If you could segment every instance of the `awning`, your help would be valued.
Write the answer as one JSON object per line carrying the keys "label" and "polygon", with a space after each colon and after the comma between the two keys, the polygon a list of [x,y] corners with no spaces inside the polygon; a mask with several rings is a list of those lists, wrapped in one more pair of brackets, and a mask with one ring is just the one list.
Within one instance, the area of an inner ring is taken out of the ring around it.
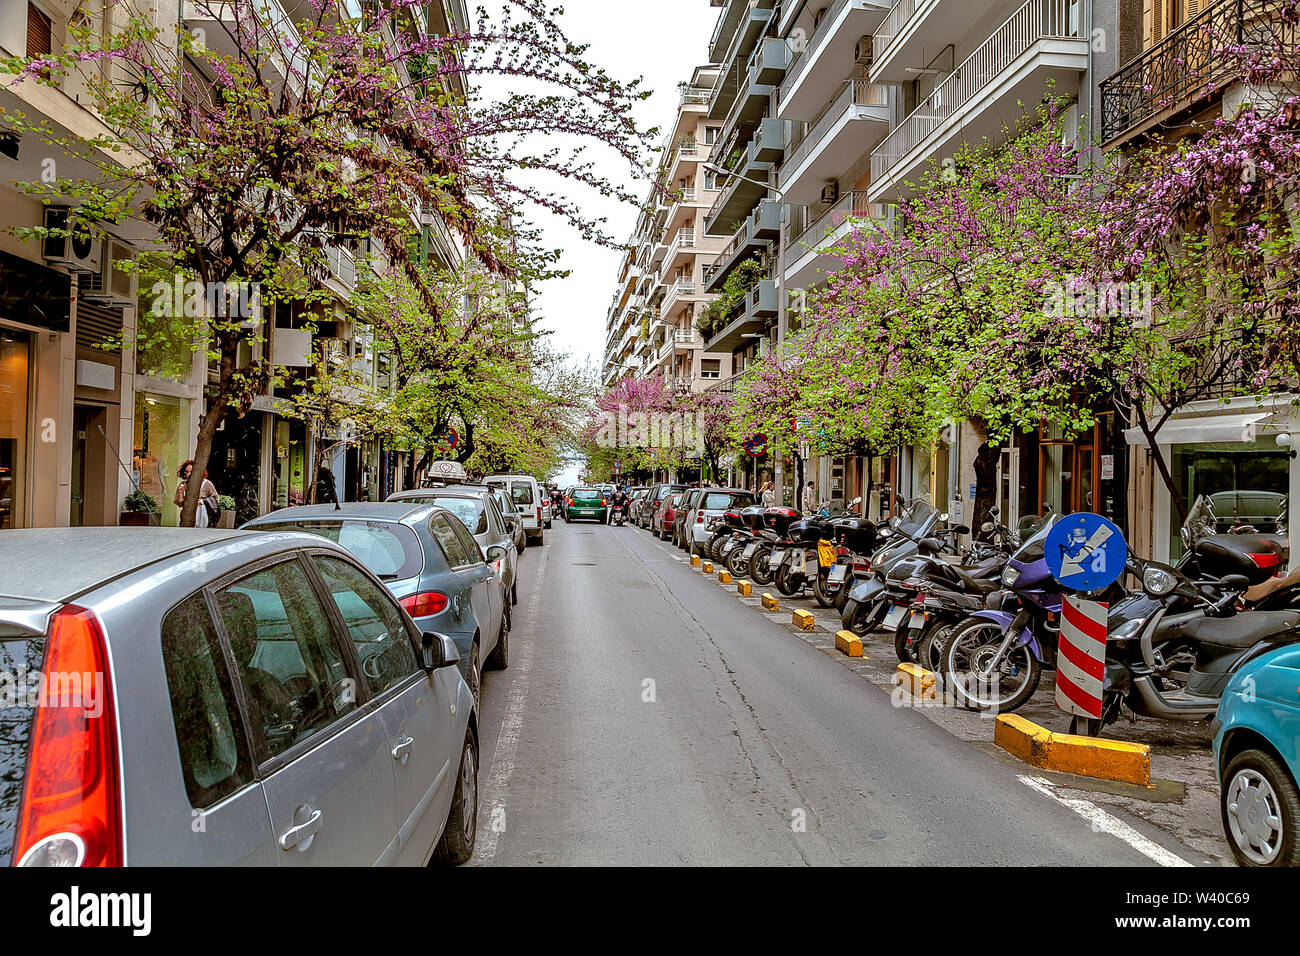
{"label": "awning", "polygon": [[[1210,415],[1170,419],[1156,434],[1156,441],[1161,444],[1215,443],[1232,442],[1252,442],[1256,439],[1257,427],[1264,421],[1273,417],[1273,411],[1257,411],[1243,414]],[[1148,447],[1145,437],[1139,427],[1124,430],[1125,439],[1131,446]]]}

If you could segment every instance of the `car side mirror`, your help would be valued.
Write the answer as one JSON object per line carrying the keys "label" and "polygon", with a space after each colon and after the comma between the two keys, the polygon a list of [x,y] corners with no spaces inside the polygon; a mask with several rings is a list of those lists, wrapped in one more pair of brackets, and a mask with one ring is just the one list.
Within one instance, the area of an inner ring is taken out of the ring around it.
{"label": "car side mirror", "polygon": [[507,550],[503,547],[499,545],[492,545],[487,550],[487,555],[486,559],[489,563],[504,559],[507,554]]}
{"label": "car side mirror", "polygon": [[459,660],[459,652],[451,637],[434,631],[427,631],[422,634],[421,648],[423,669],[427,672],[457,664]]}

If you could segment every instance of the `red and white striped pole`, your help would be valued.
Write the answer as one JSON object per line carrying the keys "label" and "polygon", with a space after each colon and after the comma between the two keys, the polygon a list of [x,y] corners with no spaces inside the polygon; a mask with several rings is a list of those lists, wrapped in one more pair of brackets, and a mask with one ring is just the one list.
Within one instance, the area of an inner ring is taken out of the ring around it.
{"label": "red and white striped pole", "polygon": [[1058,708],[1073,715],[1101,719],[1102,707],[1108,604],[1066,595],[1062,604],[1062,623],[1058,644],[1055,699]]}

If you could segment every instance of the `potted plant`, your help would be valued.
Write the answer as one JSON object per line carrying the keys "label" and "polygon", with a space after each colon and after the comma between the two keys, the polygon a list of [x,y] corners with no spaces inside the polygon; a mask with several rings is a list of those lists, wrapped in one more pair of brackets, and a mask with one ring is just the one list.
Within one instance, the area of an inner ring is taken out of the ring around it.
{"label": "potted plant", "polygon": [[218,496],[218,503],[220,511],[220,516],[217,527],[227,529],[233,529],[235,526],[236,512],[236,503],[233,496],[223,494]]}
{"label": "potted plant", "polygon": [[157,526],[160,522],[160,511],[158,503],[154,497],[138,489],[123,498],[122,508],[119,517],[119,526]]}

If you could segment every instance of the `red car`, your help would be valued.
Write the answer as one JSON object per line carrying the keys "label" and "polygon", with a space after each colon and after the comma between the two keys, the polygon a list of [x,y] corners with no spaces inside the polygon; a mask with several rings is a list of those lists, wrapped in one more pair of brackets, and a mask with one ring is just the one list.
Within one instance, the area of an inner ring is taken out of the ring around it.
{"label": "red car", "polygon": [[672,537],[677,513],[677,506],[685,492],[675,491],[668,495],[659,508],[651,516],[651,531],[662,540],[667,540]]}

